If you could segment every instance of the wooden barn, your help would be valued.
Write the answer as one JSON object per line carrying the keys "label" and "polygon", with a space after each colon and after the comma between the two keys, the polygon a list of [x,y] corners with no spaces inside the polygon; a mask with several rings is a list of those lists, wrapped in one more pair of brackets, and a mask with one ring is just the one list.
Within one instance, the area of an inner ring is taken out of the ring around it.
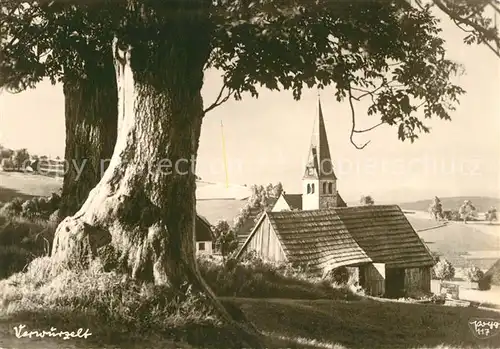
{"label": "wooden barn", "polygon": [[399,207],[394,205],[378,205],[376,206],[345,207],[317,210],[297,211],[266,212],[257,223],[238,253],[238,257],[247,251],[253,250],[264,259],[271,261],[285,261],[297,265],[307,266],[312,273],[323,274],[340,267],[347,267],[353,276],[368,294],[375,296],[400,297],[410,293],[431,292],[431,271],[434,261],[429,251],[416,233]]}

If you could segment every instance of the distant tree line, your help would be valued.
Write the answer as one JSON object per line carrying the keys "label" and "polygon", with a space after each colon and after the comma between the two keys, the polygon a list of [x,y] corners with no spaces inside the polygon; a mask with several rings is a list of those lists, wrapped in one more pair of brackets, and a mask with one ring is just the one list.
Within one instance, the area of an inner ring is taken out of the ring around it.
{"label": "distant tree line", "polygon": [[[475,207],[470,200],[465,200],[463,204],[457,209],[448,210],[444,210],[440,199],[436,196],[432,201],[429,207],[429,212],[432,217],[436,220],[462,221],[465,223],[472,220],[477,220],[477,211]],[[495,207],[491,207],[485,214],[485,220],[489,221],[490,223],[497,220],[497,211]]]}
{"label": "distant tree line", "polygon": [[14,150],[9,148],[4,147],[0,144],[0,160],[1,166],[4,171],[16,171],[23,170],[27,163],[31,157],[26,148]]}

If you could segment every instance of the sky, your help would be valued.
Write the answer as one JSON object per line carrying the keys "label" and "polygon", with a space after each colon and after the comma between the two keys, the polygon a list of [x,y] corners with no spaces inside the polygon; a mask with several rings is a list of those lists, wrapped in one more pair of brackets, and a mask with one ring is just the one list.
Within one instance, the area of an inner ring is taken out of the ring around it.
{"label": "sky", "polygon": [[[367,134],[357,135],[355,139],[360,145],[370,139],[370,144],[362,150],[357,150],[350,142],[351,117],[348,102],[336,103],[333,88],[320,91],[320,95],[330,148],[338,181],[336,186],[346,201],[358,200],[361,195],[372,195],[376,202],[397,202],[431,198],[435,196],[483,196],[500,197],[500,60],[484,45],[466,46],[462,40],[465,34],[443,17],[442,26],[449,58],[464,65],[466,74],[455,81],[468,92],[460,100],[460,104],[452,116],[452,121],[432,120],[426,124],[431,127],[431,133],[422,135],[414,144],[398,140],[396,127],[380,127]],[[224,135],[228,182],[238,184],[262,184],[282,182],[286,192],[299,193],[314,120],[318,111],[318,90],[305,90],[300,101],[295,101],[290,91],[276,92],[261,89],[258,100],[245,94],[243,101],[230,100],[206,115],[203,124],[196,172],[203,180],[226,182],[222,136]],[[54,157],[64,155],[65,134],[64,115],[64,100],[61,86],[43,82],[37,88],[14,95],[3,92],[0,96],[0,144],[12,148],[26,148],[32,153]],[[218,71],[207,71],[202,92],[206,105],[212,103],[223,84]],[[379,122],[376,118],[363,115],[366,109],[358,107],[359,128],[369,127]]]}

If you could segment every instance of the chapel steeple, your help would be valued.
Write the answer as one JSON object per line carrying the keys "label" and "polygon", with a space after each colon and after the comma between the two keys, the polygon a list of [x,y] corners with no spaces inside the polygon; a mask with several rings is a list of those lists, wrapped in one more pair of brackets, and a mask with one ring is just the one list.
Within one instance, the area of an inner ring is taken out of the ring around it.
{"label": "chapel steeple", "polygon": [[308,159],[307,161],[303,179],[307,178],[336,180],[337,179],[334,172],[325,126],[321,104],[321,102],[318,98],[318,115],[314,122],[314,126],[309,148]]}
{"label": "chapel steeple", "polygon": [[303,178],[303,193],[302,198],[304,210],[312,210],[336,207],[337,199],[336,176],[334,172],[322,110],[320,99],[318,97],[318,114],[315,121],[308,154],[308,158]]}

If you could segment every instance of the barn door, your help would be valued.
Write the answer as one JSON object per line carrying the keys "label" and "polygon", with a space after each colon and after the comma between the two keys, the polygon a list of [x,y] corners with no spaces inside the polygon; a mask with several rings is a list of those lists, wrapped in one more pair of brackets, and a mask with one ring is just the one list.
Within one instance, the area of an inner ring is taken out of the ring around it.
{"label": "barn door", "polygon": [[405,269],[399,268],[388,268],[386,271],[386,285],[385,289],[387,298],[399,298],[404,296],[405,276]]}

